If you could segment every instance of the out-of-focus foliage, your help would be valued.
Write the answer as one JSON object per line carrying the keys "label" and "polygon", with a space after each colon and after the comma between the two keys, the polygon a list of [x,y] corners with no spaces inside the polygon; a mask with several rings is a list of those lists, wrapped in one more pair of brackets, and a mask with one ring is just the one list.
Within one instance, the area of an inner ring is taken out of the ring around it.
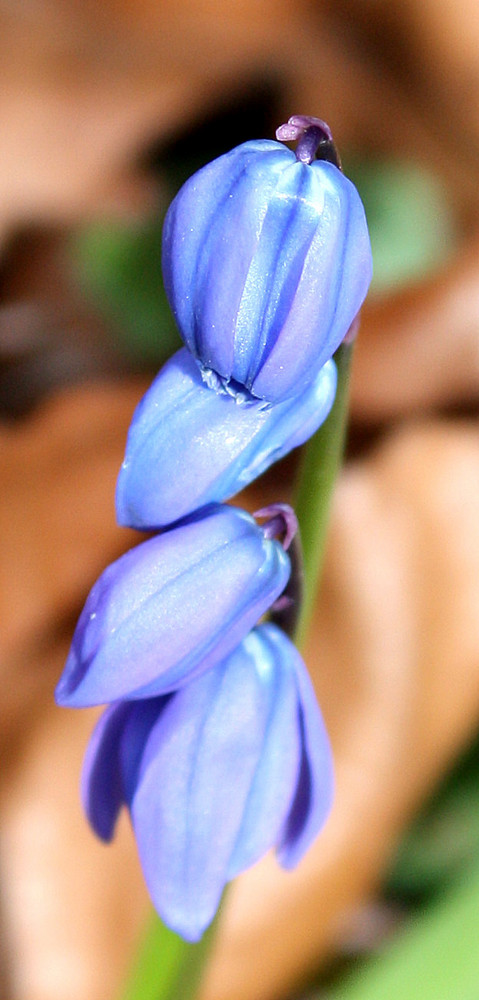
{"label": "out-of-focus foliage", "polygon": [[[405,902],[422,902],[442,890],[469,864],[479,863],[479,744],[475,744],[409,829],[399,847],[388,881],[387,892],[395,898]],[[479,914],[479,885],[477,904]]]}
{"label": "out-of-focus foliage", "polygon": [[477,864],[462,873],[460,885],[449,891],[445,897],[432,906],[422,915],[414,919],[403,933],[398,935],[383,954],[360,969],[355,970],[348,980],[326,995],[328,1000],[401,1000],[407,997],[416,1000],[476,1000],[479,976],[479,868]]}
{"label": "out-of-focus foliage", "polygon": [[103,314],[113,325],[127,354],[136,359],[159,366],[181,343],[164,292],[161,271],[161,235],[163,216],[160,210],[158,216],[146,222],[138,222],[133,225],[117,222],[97,223],[84,228],[77,236],[72,246],[73,263],[81,284]]}
{"label": "out-of-focus foliage", "polygon": [[314,1000],[402,1000],[408,996],[417,1000],[476,1000],[479,977],[479,783],[479,742],[475,742],[413,822],[398,847],[385,888],[386,901],[401,905],[404,919],[396,922],[396,934],[387,936],[387,942],[374,957],[346,960],[333,977],[333,985],[307,997]]}
{"label": "out-of-focus foliage", "polygon": [[456,241],[453,217],[448,204],[445,190],[433,173],[413,163],[400,160],[384,160],[358,161],[352,160],[350,165],[346,161],[346,170],[357,186],[365,206],[371,238],[374,266],[371,292],[386,292],[412,281],[420,280],[448,259],[454,252]]}

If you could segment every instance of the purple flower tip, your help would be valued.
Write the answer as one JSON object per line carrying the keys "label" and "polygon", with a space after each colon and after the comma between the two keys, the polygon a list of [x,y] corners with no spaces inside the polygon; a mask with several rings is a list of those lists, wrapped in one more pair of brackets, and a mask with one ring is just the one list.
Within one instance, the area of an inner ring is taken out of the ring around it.
{"label": "purple flower tip", "polygon": [[276,131],[276,138],[280,141],[294,141],[302,138],[306,132],[314,129],[318,137],[319,141],[327,141],[331,143],[333,139],[331,131],[327,123],[317,117],[300,115],[293,115],[288,120],[288,122],[278,127]]}
{"label": "purple flower tip", "polygon": [[281,141],[293,141],[298,140],[298,145],[296,149],[296,157],[298,161],[307,164],[312,163],[316,155],[333,163],[341,169],[340,157],[334,143],[330,127],[322,120],[313,116],[295,115],[289,118],[288,122],[280,126],[276,131],[276,138]]}
{"label": "purple flower tip", "polygon": [[262,529],[266,538],[280,538],[284,549],[288,550],[298,531],[298,521],[295,513],[293,509],[290,505],[283,503],[275,503],[254,512],[255,518],[267,518],[267,521],[263,524]]}

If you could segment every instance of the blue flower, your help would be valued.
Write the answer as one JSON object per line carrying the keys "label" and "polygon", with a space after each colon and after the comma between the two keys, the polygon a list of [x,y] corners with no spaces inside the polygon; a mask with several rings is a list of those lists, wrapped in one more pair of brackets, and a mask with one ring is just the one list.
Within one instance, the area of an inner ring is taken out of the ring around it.
{"label": "blue flower", "polygon": [[334,164],[321,160],[301,162],[290,149],[275,141],[260,140],[244,143],[206,166],[188,180],[171,204],[165,220],[163,239],[163,270],[166,291],[184,341],[205,369],[210,369],[234,390],[245,388],[255,396],[274,402],[301,394],[343,340],[364,301],[372,271],[370,243],[363,207],[356,189]]}
{"label": "blue flower", "polygon": [[116,500],[119,523],[138,528],[166,525],[211,502],[228,499],[258,476],[270,465],[311,436],[327,416],[333,402],[336,388],[336,368],[333,360],[328,362],[300,396],[275,405],[232,396],[219,387],[217,392],[203,381],[197,364],[185,347],[166,364],[137,408],[129,432],[125,458],[118,480]]}
{"label": "blue flower", "polygon": [[268,850],[275,846],[280,863],[287,868],[296,865],[321,828],[330,809],[332,794],[332,765],[328,739],[305,667],[295,647],[277,627],[264,624],[253,631],[225,660],[173,694],[144,701],[118,703],[108,708],[98,723],[87,753],[82,781],[84,808],[97,834],[107,841],[112,837],[118,811],[124,802],[129,808],[144,874],[154,905],[165,922],[188,940],[196,941],[214,916],[225,883],[256,862]]}
{"label": "blue flower", "polygon": [[77,625],[70,653],[56,692],[57,703],[64,706],[81,707],[127,698],[143,698],[165,693],[179,686],[219,661],[235,647],[284,590],[290,574],[290,561],[282,545],[271,536],[267,523],[260,528],[253,517],[238,508],[214,505],[161,535],[151,538],[128,552],[106,569],[91,591]]}

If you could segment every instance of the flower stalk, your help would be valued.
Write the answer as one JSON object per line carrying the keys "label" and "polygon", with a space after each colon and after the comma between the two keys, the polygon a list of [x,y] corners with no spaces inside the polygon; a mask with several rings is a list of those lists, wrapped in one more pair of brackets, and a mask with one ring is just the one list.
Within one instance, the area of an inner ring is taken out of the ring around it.
{"label": "flower stalk", "polygon": [[302,603],[295,635],[295,641],[299,648],[303,648],[311,621],[324,560],[330,511],[334,487],[342,459],[347,424],[350,374],[353,349],[353,342],[344,342],[335,354],[338,376],[336,399],[328,418],[303,449],[294,495],[294,506],[298,520],[303,553],[303,588]]}
{"label": "flower stalk", "polygon": [[216,933],[222,909],[221,904],[214,919],[200,941],[192,944],[165,926],[157,914],[153,912],[138,953],[118,1000],[190,1000],[195,1000]]}

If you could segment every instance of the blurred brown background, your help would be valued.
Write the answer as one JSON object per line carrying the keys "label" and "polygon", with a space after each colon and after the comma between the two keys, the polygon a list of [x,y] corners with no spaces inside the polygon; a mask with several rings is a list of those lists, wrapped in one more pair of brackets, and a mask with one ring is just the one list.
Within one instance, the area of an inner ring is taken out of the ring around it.
{"label": "blurred brown background", "polygon": [[[0,1],[0,390],[2,471],[0,572],[2,773],[0,838],[2,998],[14,1000],[101,1000],[114,995],[149,907],[125,817],[114,847],[98,845],[82,817],[77,795],[81,756],[96,713],[60,711],[53,706],[52,689],[62,667],[76,616],[95,577],[136,536],[115,526],[113,494],[130,416],[153,372],[175,340],[159,288],[158,220],[175,186],[202,161],[247,138],[273,136],[276,126],[296,112],[326,119],[369,207],[379,269],[363,317],[355,361],[349,458],[337,490],[326,569],[307,655],[336,751],[338,792],[333,815],[323,835],[295,873],[285,875],[270,857],[237,881],[229,899],[202,1000],[270,1000],[286,996],[323,961],[374,933],[374,896],[401,832],[414,811],[477,731],[479,718],[479,446],[476,415],[479,392],[479,18],[472,0],[334,0],[177,0],[63,0]],[[259,486],[245,503],[287,498],[294,463],[288,462]],[[141,252],[136,276],[114,269],[134,248]],[[151,284],[142,285],[147,262],[154,261]]]}

